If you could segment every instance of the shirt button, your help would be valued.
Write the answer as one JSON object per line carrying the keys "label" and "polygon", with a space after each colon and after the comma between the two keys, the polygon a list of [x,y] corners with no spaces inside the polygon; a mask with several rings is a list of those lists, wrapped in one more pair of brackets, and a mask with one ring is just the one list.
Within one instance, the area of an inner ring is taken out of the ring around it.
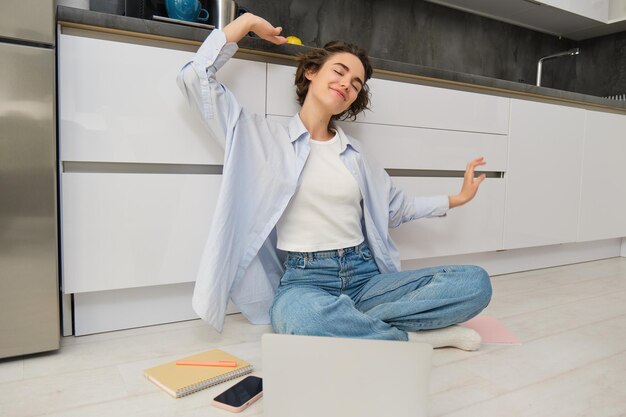
{"label": "shirt button", "polygon": [[206,80],[202,80],[202,85],[206,86],[207,84],[208,86],[208,81]]}

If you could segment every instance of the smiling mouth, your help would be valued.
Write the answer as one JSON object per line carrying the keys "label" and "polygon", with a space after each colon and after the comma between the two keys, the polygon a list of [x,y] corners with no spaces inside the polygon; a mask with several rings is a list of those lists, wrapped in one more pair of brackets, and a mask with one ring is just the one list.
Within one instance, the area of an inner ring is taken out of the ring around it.
{"label": "smiling mouth", "polygon": [[331,90],[332,90],[341,97],[344,102],[346,99],[345,95],[343,94],[339,91],[335,89],[331,88]]}

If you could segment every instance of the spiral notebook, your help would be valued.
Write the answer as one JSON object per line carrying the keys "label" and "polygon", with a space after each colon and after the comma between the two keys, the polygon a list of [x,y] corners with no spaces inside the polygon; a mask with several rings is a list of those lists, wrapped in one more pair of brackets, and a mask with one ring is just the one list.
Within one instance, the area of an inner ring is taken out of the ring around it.
{"label": "spiral notebook", "polygon": [[182,365],[176,365],[177,360],[144,370],[144,375],[153,383],[173,397],[178,398],[218,384],[252,372],[252,367],[249,363],[218,349],[214,349],[209,351],[179,359],[181,361],[203,362],[222,361],[236,361],[237,367],[196,366]]}

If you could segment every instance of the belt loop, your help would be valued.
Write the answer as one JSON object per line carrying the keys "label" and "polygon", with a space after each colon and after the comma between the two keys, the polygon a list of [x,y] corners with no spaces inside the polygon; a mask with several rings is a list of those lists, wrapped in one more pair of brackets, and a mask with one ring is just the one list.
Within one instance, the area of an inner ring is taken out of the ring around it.
{"label": "belt loop", "polygon": [[337,250],[338,256],[338,257],[342,257],[344,253],[344,249],[342,248],[341,248]]}

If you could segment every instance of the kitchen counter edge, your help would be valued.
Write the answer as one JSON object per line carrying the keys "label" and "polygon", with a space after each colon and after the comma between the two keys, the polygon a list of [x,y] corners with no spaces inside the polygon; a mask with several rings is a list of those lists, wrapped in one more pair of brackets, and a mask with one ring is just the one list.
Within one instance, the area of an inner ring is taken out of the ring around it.
{"label": "kitchen counter edge", "polygon": [[[562,104],[577,105],[592,109],[622,113],[626,113],[626,101],[611,100],[600,97],[503,80],[482,76],[439,69],[413,64],[370,57],[375,77],[436,86],[525,99],[545,100]],[[64,6],[57,6],[57,21],[61,26],[148,38],[156,40],[193,45],[198,45],[207,37],[211,30],[175,24],[97,12]],[[306,46],[284,45],[275,45],[257,38],[247,37],[238,43],[241,52],[260,56],[263,61],[280,61],[293,62],[295,55],[311,48]]]}

